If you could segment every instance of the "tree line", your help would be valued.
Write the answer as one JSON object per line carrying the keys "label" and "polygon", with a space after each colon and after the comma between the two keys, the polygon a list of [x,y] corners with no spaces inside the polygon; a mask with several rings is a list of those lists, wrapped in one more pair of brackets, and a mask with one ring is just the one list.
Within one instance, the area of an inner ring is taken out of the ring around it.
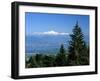
{"label": "tree line", "polygon": [[25,67],[27,68],[42,67],[49,67],[64,66],[69,66],[84,65],[89,65],[89,45],[87,45],[84,39],[84,33],[83,35],[82,30],[79,25],[78,22],[77,22],[72,31],[72,35],[71,33],[70,36],[71,40],[70,38],[68,49],[67,47],[68,51],[66,53],[66,51],[63,44],[61,44],[59,51],[59,53],[54,55],[37,54],[34,55],[29,58],[29,60],[25,60],[26,64],[25,62]]}

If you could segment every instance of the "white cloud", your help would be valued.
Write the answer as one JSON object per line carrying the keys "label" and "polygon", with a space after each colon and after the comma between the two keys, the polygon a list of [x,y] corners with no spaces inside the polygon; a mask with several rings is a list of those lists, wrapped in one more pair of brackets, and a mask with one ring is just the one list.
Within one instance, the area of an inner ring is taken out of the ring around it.
{"label": "white cloud", "polygon": [[42,32],[34,32],[33,35],[69,35],[69,33],[62,32],[58,32],[51,30],[52,31]]}

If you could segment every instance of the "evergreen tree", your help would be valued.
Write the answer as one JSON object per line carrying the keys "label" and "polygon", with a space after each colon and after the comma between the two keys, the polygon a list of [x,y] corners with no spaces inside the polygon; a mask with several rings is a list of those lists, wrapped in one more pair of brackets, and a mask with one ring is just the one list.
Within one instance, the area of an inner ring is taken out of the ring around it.
{"label": "evergreen tree", "polygon": [[48,55],[44,55],[44,57],[42,61],[43,61],[44,67],[50,67],[54,65],[54,56]]}
{"label": "evergreen tree", "polygon": [[56,62],[56,66],[64,66],[68,64],[66,64],[67,62],[65,50],[63,44],[62,44],[60,48],[60,50],[56,57],[55,62]]}
{"label": "evergreen tree", "polygon": [[38,67],[38,65],[36,61],[35,56],[31,56],[28,63],[29,63],[28,66],[28,68]]}
{"label": "evergreen tree", "polygon": [[[70,35],[71,39],[69,42],[69,46],[68,50],[69,54],[68,59],[69,59],[68,62],[69,60],[69,65],[76,65],[85,64],[84,61],[86,61],[86,58],[89,59],[89,57],[87,57],[88,53],[87,51],[87,47],[85,41],[84,40],[84,36],[80,27],[78,24],[78,22],[77,22],[72,32],[74,32]],[[89,61],[85,62],[88,63],[88,62]]]}
{"label": "evergreen tree", "polygon": [[43,67],[43,60],[42,62],[43,58],[43,55],[41,54],[36,54],[35,57],[37,63],[39,67]]}

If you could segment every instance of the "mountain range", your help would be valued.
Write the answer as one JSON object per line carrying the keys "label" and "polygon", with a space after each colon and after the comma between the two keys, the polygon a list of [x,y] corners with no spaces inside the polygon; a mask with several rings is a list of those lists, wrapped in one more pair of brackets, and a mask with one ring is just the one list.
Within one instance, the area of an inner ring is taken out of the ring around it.
{"label": "mountain range", "polygon": [[[51,31],[51,33],[49,33],[49,34],[45,32],[44,34],[39,33],[39,34],[34,33],[33,35],[26,35],[25,38],[25,53],[28,54],[57,54],[59,51],[61,44],[63,44],[65,49],[67,50],[69,42],[68,44],[69,40],[70,42],[70,38],[69,34],[65,33],[59,33]],[[89,44],[89,36],[87,35],[85,35],[84,38],[87,44]]]}

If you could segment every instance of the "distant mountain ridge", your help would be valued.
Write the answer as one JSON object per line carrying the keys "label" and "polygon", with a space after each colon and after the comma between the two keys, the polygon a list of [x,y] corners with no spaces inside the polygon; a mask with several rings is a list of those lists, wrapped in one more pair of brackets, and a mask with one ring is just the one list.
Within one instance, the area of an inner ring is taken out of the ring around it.
{"label": "distant mountain ridge", "polygon": [[69,35],[69,33],[63,32],[59,32],[51,30],[52,31],[40,32],[34,32],[29,35]]}
{"label": "distant mountain ridge", "polygon": [[[57,34],[58,35],[50,35],[52,34],[48,35],[48,34],[43,35],[39,35],[33,34],[35,35],[27,35],[25,38],[25,52],[28,53],[33,54],[31,53],[35,54],[38,53],[38,54],[42,53],[40,54],[55,54],[59,52],[59,49],[62,43],[64,46],[66,50],[68,46],[68,41],[70,41],[70,36],[65,34],[61,35]],[[89,42],[89,36],[86,35],[85,38],[86,43],[88,44]]]}

